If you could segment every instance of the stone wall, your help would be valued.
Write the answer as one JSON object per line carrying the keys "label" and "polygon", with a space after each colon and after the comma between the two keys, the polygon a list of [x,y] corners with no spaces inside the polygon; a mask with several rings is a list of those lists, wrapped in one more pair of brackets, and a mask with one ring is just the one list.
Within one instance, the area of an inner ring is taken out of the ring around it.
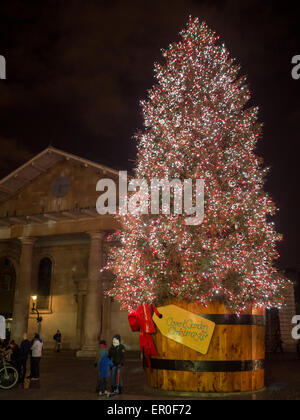
{"label": "stone wall", "polygon": [[[63,336],[63,346],[67,349],[78,349],[80,346],[80,338],[77,331],[78,315],[78,305],[77,300],[79,284],[85,284],[87,280],[87,265],[89,250],[89,244],[76,244],[72,245],[58,245],[46,247],[37,247],[34,251],[33,273],[32,286],[34,292],[37,286],[39,264],[42,258],[46,257],[50,258],[53,264],[52,274],[50,307],[48,311],[41,311],[42,320],[42,337],[46,348],[53,347],[53,336],[59,328]],[[31,335],[36,331],[37,325],[35,316],[30,316],[29,331]]]}
{"label": "stone wall", "polygon": [[[96,183],[103,177],[113,177],[102,170],[96,171],[81,164],[72,163],[67,160],[63,160],[52,167],[46,172],[38,176],[26,185],[15,195],[0,204],[0,218],[30,216],[34,215],[35,219],[27,217],[25,223],[16,222],[10,226],[0,225],[0,257],[7,257],[13,261],[16,271],[16,278],[21,280],[20,271],[21,243],[20,238],[34,237],[33,260],[31,279],[31,295],[36,294],[38,277],[39,265],[42,258],[46,257],[50,258],[53,264],[53,269],[51,287],[51,298],[48,310],[40,311],[43,318],[41,326],[41,334],[46,348],[54,348],[53,336],[58,328],[62,331],[63,339],[63,347],[76,350],[81,348],[83,333],[83,317],[87,291],[89,252],[90,254],[90,238],[87,232],[97,231],[106,232],[114,231],[118,226],[113,216],[107,215],[86,216],[80,219],[65,216],[60,220],[45,220],[41,223],[36,220],[37,216],[53,212],[60,212],[82,208],[95,207],[99,194],[96,190]],[[126,312],[120,312],[118,305],[109,299],[105,299],[103,310],[102,334],[109,343],[115,333],[120,333],[128,349],[138,349],[139,334],[132,333],[129,327]],[[54,195],[51,187],[57,178],[64,176],[70,180],[70,189],[64,197],[59,198]],[[1,294],[0,299],[0,311],[12,312],[14,289],[9,295]],[[28,335],[32,336],[37,330],[36,315],[30,314]]]}
{"label": "stone wall", "polygon": [[111,326],[110,343],[113,335],[118,334],[121,336],[122,343],[124,344],[127,350],[139,350],[139,332],[132,333],[128,320],[128,316],[127,312],[120,311],[120,307],[118,303],[113,302],[111,306]]}
{"label": "stone wall", "polygon": [[[53,263],[53,271],[51,289],[51,303],[48,311],[42,311],[41,315],[43,318],[41,332],[46,350],[54,347],[53,336],[58,328],[61,332],[63,337],[63,347],[66,349],[72,349],[76,350],[81,348],[83,314],[85,298],[87,287],[89,243],[75,244],[64,244],[62,240],[62,245],[36,247],[34,251],[33,276],[32,282],[33,294],[37,284],[39,263],[43,257],[49,257]],[[121,312],[117,303],[111,303],[111,299],[105,299],[105,303],[103,307],[103,327],[102,336],[110,344],[114,334],[121,334],[123,342],[126,346],[128,350],[137,350],[139,347],[139,334],[131,332],[128,322],[127,316],[127,312]],[[33,335],[37,330],[36,316],[31,314],[29,324],[29,334]]]}

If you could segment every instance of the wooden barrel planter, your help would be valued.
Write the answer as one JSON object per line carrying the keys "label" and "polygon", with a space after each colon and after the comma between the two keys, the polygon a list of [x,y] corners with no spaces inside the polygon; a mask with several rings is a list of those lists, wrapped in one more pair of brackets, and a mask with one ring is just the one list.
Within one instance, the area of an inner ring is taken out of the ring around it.
{"label": "wooden barrel planter", "polygon": [[226,309],[225,305],[221,303],[210,304],[205,308],[199,304],[172,300],[165,304],[172,304],[213,321],[216,325],[208,353],[205,355],[163,336],[159,330],[153,336],[154,342],[160,357],[151,359],[152,371],[145,366],[148,386],[162,390],[210,393],[225,393],[255,391],[264,388],[265,331],[265,309],[250,308],[239,316]]}

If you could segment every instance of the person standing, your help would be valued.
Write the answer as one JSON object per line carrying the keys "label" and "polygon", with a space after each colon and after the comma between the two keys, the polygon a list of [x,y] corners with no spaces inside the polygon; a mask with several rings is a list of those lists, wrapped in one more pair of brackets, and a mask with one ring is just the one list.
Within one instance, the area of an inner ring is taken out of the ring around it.
{"label": "person standing", "polygon": [[61,344],[62,336],[60,331],[58,329],[57,332],[54,336],[53,338],[55,341],[55,350],[58,354],[60,352],[61,348]]}
{"label": "person standing", "polygon": [[100,389],[100,372],[99,367],[101,360],[104,355],[107,355],[107,345],[105,340],[101,340],[99,344],[99,346],[97,350],[94,365],[97,369],[97,381],[96,392],[99,393]]}
{"label": "person standing", "polygon": [[16,341],[12,340],[9,345],[7,349],[8,362],[9,361],[16,369],[18,366],[19,348],[19,346],[14,342]]}
{"label": "person standing", "polygon": [[118,334],[113,337],[111,349],[109,351],[108,357],[110,358],[114,365],[112,369],[112,392],[121,394],[123,385],[123,368],[125,356],[125,347],[121,343],[121,338],[119,334]]}
{"label": "person standing", "polygon": [[39,369],[40,363],[42,356],[43,343],[41,339],[40,338],[39,334],[35,334],[35,335],[31,349],[32,352],[31,357],[31,372],[30,377],[32,381],[38,381],[40,378],[40,371]]}
{"label": "person standing", "polygon": [[113,363],[107,354],[107,350],[103,349],[102,356],[100,362],[98,366],[99,372],[99,396],[105,395],[108,396],[109,394],[108,388],[109,389],[108,379],[110,375],[110,369],[114,367]]}
{"label": "person standing", "polygon": [[24,383],[24,382],[26,375],[27,363],[28,357],[30,353],[31,345],[30,341],[28,339],[27,333],[23,333],[23,339],[20,345],[19,352],[18,368],[19,372],[19,378],[20,383]]}

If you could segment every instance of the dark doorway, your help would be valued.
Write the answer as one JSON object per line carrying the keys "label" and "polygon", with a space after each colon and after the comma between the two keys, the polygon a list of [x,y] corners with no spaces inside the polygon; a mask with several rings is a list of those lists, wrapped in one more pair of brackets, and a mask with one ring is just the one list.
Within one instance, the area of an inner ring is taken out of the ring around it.
{"label": "dark doorway", "polygon": [[0,258],[0,314],[7,318],[12,318],[14,299],[16,278],[16,273],[13,262],[7,257]]}

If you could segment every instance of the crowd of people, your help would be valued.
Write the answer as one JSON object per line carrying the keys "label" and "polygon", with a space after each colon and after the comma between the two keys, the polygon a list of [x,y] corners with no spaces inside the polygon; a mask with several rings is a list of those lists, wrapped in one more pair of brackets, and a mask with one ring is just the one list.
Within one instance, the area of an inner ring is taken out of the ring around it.
{"label": "crowd of people", "polygon": [[30,357],[30,374],[27,378],[33,381],[38,381],[40,377],[40,373],[39,368],[40,362],[42,355],[43,343],[39,335],[40,334],[35,334],[32,340],[29,340],[27,335],[28,334],[24,333],[22,342],[19,347],[13,339],[12,341],[6,340],[1,340],[0,346],[0,350],[2,354],[6,360],[8,362],[16,368],[19,374],[19,382],[24,383],[26,377],[27,369],[27,362]]}
{"label": "crowd of people", "polygon": [[[121,341],[120,335],[116,334],[113,338],[111,346],[109,349],[105,341],[100,341],[98,350],[96,355],[95,364],[98,373],[97,390],[100,396],[107,396],[115,393],[121,395],[123,386],[123,371],[125,355],[125,348]],[[43,342],[39,334],[35,334],[33,339],[29,340],[25,332],[19,347],[14,340],[0,340],[0,351],[8,362],[16,368],[19,374],[19,382],[24,385],[25,379],[30,379],[30,381],[39,381],[40,377],[40,371],[39,367],[42,356],[43,346]],[[53,337],[55,344],[55,351],[60,353],[61,347],[62,336],[59,330]],[[30,358],[30,374],[26,377],[27,369],[27,365]]]}

